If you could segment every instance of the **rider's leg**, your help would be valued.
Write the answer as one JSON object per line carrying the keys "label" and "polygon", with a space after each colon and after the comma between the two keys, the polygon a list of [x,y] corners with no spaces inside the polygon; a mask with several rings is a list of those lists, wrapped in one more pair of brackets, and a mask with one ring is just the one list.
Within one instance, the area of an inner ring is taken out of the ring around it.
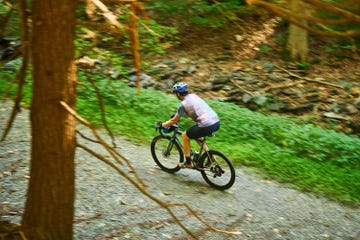
{"label": "rider's leg", "polygon": [[206,151],[209,151],[209,148],[205,141],[203,140],[196,139],[197,144]]}
{"label": "rider's leg", "polygon": [[190,139],[187,135],[186,132],[183,132],[182,134],[182,138],[183,148],[186,160],[186,164],[191,164],[190,151]]}

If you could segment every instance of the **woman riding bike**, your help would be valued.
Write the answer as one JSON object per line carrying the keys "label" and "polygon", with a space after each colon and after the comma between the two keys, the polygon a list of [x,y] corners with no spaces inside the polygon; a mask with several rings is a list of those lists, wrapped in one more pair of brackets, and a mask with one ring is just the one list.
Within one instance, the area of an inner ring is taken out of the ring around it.
{"label": "woman riding bike", "polygon": [[165,128],[171,126],[175,124],[179,121],[181,117],[185,115],[191,118],[196,124],[188,129],[182,133],[182,141],[185,158],[187,162],[180,162],[178,167],[187,168],[192,168],[191,158],[190,153],[190,139],[197,139],[206,136],[210,136],[220,128],[220,120],[218,116],[214,110],[202,99],[197,95],[193,93],[189,93],[189,88],[187,84],[183,82],[177,82],[173,87],[173,92],[176,96],[181,102],[180,106],[178,108],[176,114],[172,118],[167,121],[163,123],[159,122],[157,124],[158,127]]}

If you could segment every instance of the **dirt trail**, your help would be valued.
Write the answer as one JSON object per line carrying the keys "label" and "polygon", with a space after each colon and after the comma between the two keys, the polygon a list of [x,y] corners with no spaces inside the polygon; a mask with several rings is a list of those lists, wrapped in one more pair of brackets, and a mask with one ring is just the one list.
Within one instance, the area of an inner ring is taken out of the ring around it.
{"label": "dirt trail", "polygon": [[[210,188],[196,171],[185,169],[176,174],[169,174],[162,171],[153,162],[149,148],[149,142],[139,145],[131,143],[120,136],[116,136],[117,150],[131,161],[137,172],[148,186],[147,191],[162,201],[173,203],[187,203],[209,224],[224,230],[241,232],[241,235],[225,235],[209,230],[183,207],[172,207],[173,210],[186,226],[197,234],[202,239],[360,239],[360,209],[349,208],[331,201],[285,187],[277,183],[259,178],[248,169],[236,169],[237,177],[234,185],[229,191],[220,191]],[[76,213],[74,227],[74,237],[79,240],[98,239],[186,239],[187,235],[173,220],[167,212],[141,193],[114,170],[102,162],[78,149],[76,159],[77,168],[76,189]],[[0,215],[3,220],[10,220],[16,223],[20,222],[25,196],[26,184],[28,180],[29,150],[30,143],[28,111],[24,110],[17,118],[13,130],[5,142],[0,142]],[[0,129],[1,133],[10,110],[10,104],[0,103]],[[87,141],[86,145],[92,149],[107,155],[103,148]],[[132,176],[131,172],[124,166],[119,167]],[[90,135],[89,131],[82,129],[83,133]]]}

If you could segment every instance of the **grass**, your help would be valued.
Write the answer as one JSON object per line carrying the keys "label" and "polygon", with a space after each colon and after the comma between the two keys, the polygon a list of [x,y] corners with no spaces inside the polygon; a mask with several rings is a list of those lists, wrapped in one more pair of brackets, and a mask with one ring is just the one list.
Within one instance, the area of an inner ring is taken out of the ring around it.
{"label": "grass", "polygon": [[[356,137],[323,129],[317,126],[287,117],[275,115],[269,116],[251,111],[233,104],[215,101],[207,101],[217,111],[221,119],[221,128],[214,138],[208,140],[209,145],[214,149],[218,149],[228,155],[235,165],[254,169],[265,178],[273,179],[301,190],[354,206],[360,206],[360,139]],[[133,141],[148,145],[156,134],[154,126],[155,121],[166,121],[176,109],[179,103],[175,97],[158,91],[142,89],[138,97],[136,89],[132,88],[121,82],[112,80],[100,75],[93,75],[93,78],[97,83],[103,94],[107,121],[113,132],[120,134]],[[101,125],[101,114],[97,99],[91,85],[86,82],[84,77],[80,72],[79,79],[85,85],[78,88],[77,110],[80,115],[97,125]],[[5,95],[4,89],[8,89],[10,73],[0,72],[0,97]],[[30,102],[30,87],[24,88],[25,94],[24,102]],[[189,119],[183,118],[180,124],[185,128],[192,124]],[[10,95],[15,92],[14,85],[10,90]]]}

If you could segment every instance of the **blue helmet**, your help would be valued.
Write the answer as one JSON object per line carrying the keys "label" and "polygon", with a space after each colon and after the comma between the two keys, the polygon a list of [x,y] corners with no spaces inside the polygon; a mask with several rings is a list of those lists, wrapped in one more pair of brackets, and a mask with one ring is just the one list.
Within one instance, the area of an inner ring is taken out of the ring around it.
{"label": "blue helmet", "polygon": [[173,93],[177,93],[184,94],[182,93],[188,92],[188,85],[185,83],[183,82],[180,82],[176,83],[173,87]]}

